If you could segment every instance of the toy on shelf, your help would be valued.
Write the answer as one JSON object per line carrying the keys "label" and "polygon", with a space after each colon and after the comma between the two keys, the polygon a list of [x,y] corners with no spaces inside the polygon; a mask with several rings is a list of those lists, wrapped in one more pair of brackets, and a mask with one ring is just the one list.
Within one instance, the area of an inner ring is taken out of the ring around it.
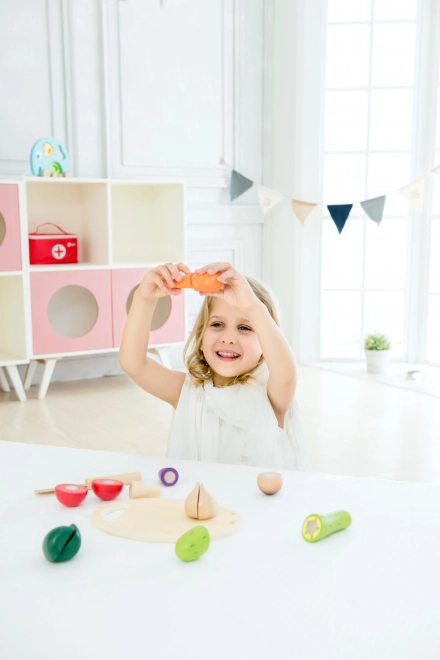
{"label": "toy on shelf", "polygon": [[92,488],[95,495],[101,499],[106,501],[115,499],[119,495],[123,488],[124,484],[123,482],[118,480],[112,479],[96,479],[92,481]]}
{"label": "toy on shelf", "polygon": [[204,488],[203,484],[197,483],[195,487],[187,497],[184,504],[187,515],[191,518],[202,520],[207,520],[214,517],[217,512],[217,506],[213,498]]}
{"label": "toy on shelf", "polygon": [[72,484],[60,484],[55,487],[55,494],[58,500],[64,505],[70,507],[75,507],[82,503],[88,494],[88,490],[85,486]]}
{"label": "toy on shelf", "polygon": [[[207,273],[203,274],[191,273],[185,274],[180,282],[173,279],[174,284],[174,288],[191,288],[199,292],[204,292],[206,293],[219,291],[223,287],[223,283],[218,281],[217,277],[219,277],[221,273],[218,272],[212,275]],[[166,287],[173,288],[169,286],[167,282],[165,282]]]}
{"label": "toy on shelf", "polygon": [[130,499],[145,498],[156,498],[161,496],[161,486],[153,486],[145,484],[140,481],[134,481],[130,486],[129,491],[129,495]]}
{"label": "toy on shelf", "polygon": [[283,481],[281,473],[273,472],[266,472],[264,473],[260,473],[257,478],[257,483],[259,488],[264,494],[268,495],[272,495],[276,493],[281,489]]}
{"label": "toy on shelf", "polygon": [[48,561],[56,563],[64,562],[73,558],[79,551],[81,544],[81,536],[78,528],[73,524],[69,526],[62,526],[52,529],[45,537],[43,541],[43,552]]}
{"label": "toy on shelf", "polygon": [[67,150],[61,141],[54,137],[45,137],[40,139],[33,145],[30,156],[30,163],[32,174],[37,176],[52,177],[67,177],[70,169],[70,161]]}
{"label": "toy on shelf", "polygon": [[158,475],[163,485],[168,487],[172,486],[176,484],[179,478],[178,471],[173,468],[167,467],[169,468],[164,468],[159,471]]}
{"label": "toy on shelf", "polygon": [[178,558],[185,562],[190,562],[198,559],[207,552],[210,544],[210,537],[208,529],[203,526],[196,526],[185,533],[178,539],[175,545],[175,551]]}
{"label": "toy on shelf", "polygon": [[[47,222],[37,226],[35,232],[30,232],[28,236],[29,246],[29,263],[32,265],[40,265],[64,263],[78,263],[78,241],[76,235],[65,231],[55,223]],[[46,233],[40,233],[40,228],[45,226],[51,226],[58,230],[58,233],[52,230]]]}
{"label": "toy on shelf", "polygon": [[350,515],[347,511],[342,510],[323,515],[313,514],[309,515],[305,520],[302,527],[302,533],[303,537],[307,542],[312,543],[316,542],[336,532],[341,531],[347,528],[351,525],[352,519]]}
{"label": "toy on shelf", "polygon": [[[124,485],[128,485],[135,481],[141,481],[142,477],[140,472],[134,472],[130,473],[125,473],[121,474],[90,478],[85,479],[85,483],[80,486],[85,486],[88,490],[92,490],[92,482],[96,479],[114,479],[123,482]],[[55,487],[51,488],[47,488],[33,491],[37,494],[47,494],[55,492]]]}

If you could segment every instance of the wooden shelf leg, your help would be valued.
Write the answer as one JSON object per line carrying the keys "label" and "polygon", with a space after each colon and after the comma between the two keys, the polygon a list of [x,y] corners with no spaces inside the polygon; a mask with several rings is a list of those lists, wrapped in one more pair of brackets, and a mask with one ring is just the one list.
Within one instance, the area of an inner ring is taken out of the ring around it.
{"label": "wooden shelf leg", "polygon": [[8,374],[17,396],[20,401],[26,401],[26,396],[21,379],[20,378],[18,370],[16,365],[7,365],[6,368]]}
{"label": "wooden shelf leg", "polygon": [[31,387],[34,374],[38,364],[38,360],[31,360],[29,364],[28,365],[25,376],[24,385],[24,389],[27,390]]}
{"label": "wooden shelf leg", "polygon": [[57,360],[55,358],[51,358],[44,361],[44,369],[42,379],[39,388],[38,399],[43,399],[46,395],[55,366]]}
{"label": "wooden shelf leg", "polygon": [[10,392],[10,389],[8,381],[5,373],[2,367],[0,367],[0,385],[3,391],[6,392]]}
{"label": "wooden shelf leg", "polygon": [[161,362],[161,364],[169,369],[171,369],[171,367],[169,359],[168,349],[165,347],[157,347],[155,348],[149,349],[156,354],[159,358]]}

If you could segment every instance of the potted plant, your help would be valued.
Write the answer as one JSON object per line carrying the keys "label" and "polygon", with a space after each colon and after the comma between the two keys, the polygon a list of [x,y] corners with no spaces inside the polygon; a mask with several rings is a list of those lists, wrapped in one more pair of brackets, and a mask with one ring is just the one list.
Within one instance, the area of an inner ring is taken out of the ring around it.
{"label": "potted plant", "polygon": [[390,340],[384,335],[376,331],[376,332],[366,336],[364,343],[367,367],[367,372],[372,373],[383,373],[387,369],[391,344]]}

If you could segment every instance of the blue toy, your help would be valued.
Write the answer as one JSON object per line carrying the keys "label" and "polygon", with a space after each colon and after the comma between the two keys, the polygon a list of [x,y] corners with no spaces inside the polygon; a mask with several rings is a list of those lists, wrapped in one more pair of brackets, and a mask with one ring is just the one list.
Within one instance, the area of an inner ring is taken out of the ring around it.
{"label": "blue toy", "polygon": [[50,176],[55,177],[62,176],[67,177],[70,167],[70,162],[67,150],[61,142],[61,141],[53,137],[45,137],[38,140],[32,148],[30,156],[30,162],[32,174],[39,176]]}

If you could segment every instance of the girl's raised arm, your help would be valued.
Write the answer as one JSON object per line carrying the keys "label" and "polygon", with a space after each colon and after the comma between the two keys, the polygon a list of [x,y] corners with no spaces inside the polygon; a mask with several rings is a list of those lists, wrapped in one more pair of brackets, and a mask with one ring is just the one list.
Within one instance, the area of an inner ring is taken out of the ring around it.
{"label": "girl's raised arm", "polygon": [[158,299],[167,295],[183,295],[181,289],[166,288],[165,281],[172,287],[174,278],[179,281],[181,277],[180,271],[186,273],[191,271],[184,263],[173,264],[169,263],[157,267],[148,271],[134,294],[133,299],[124,329],[119,355],[119,362],[122,368],[138,385],[151,394],[167,402],[176,407],[178,402],[185,377],[185,373],[166,368],[147,356],[151,323],[153,315]]}

